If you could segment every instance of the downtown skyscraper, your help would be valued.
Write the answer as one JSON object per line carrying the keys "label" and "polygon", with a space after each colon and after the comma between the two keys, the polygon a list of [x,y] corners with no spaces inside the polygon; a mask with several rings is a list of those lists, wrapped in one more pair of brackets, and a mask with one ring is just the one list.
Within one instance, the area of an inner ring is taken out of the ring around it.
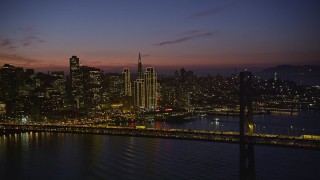
{"label": "downtown skyscraper", "polygon": [[80,66],[79,58],[76,56],[72,56],[70,59],[70,69],[71,89],[72,99],[73,99],[75,103],[77,108],[85,108],[89,109],[96,108],[99,104],[100,99],[101,77],[101,72],[99,68],[90,67],[86,66]]}
{"label": "downtown skyscraper", "polygon": [[71,93],[74,101],[75,99],[76,103],[76,107],[79,108],[82,106],[83,102],[82,97],[83,91],[82,74],[80,68],[79,58],[76,56],[72,56],[69,61],[70,61],[70,70],[71,88]]}
{"label": "downtown skyscraper", "polygon": [[139,52],[138,65],[138,76],[136,80],[134,82],[134,107],[137,108],[149,110],[152,110],[157,108],[157,75],[153,67],[149,67],[147,68],[145,73],[143,75],[142,70],[141,54]]}
{"label": "downtown skyscraper", "polygon": [[135,108],[139,108],[144,109],[145,107],[145,97],[144,82],[142,70],[141,55],[139,52],[138,63],[138,76],[137,78],[134,82],[134,106]]}
{"label": "downtown skyscraper", "polygon": [[145,95],[145,108],[148,110],[152,110],[157,108],[157,74],[154,69],[153,67],[148,67],[146,70],[146,72],[144,74]]}
{"label": "downtown skyscraper", "polygon": [[123,74],[124,82],[124,96],[130,97],[132,95],[131,90],[131,81],[130,72],[128,68],[124,68],[122,74]]}

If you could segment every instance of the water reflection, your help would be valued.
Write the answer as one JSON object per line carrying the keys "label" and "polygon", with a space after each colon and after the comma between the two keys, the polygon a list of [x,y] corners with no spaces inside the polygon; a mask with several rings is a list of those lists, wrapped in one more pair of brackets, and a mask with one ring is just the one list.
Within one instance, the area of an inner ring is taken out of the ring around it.
{"label": "water reflection", "polygon": [[239,154],[240,161],[239,159],[240,164],[239,169],[239,179],[242,180],[254,180],[256,179],[255,168],[254,149],[254,144],[250,142],[249,143],[241,142],[239,145],[240,149]]}
{"label": "water reflection", "polygon": [[[320,118],[320,111],[313,112],[303,111],[298,116],[286,115],[258,115],[253,118],[255,132],[263,134],[272,134],[291,135],[295,135],[299,136],[305,134],[320,134],[320,121],[317,120]],[[170,120],[162,121],[150,121],[146,122],[142,121],[136,122],[116,122],[110,125],[133,127],[131,126],[138,126],[142,125],[148,128],[165,129],[186,129],[199,130],[222,131],[226,131],[239,132],[239,118],[234,116],[222,116],[208,115],[204,117],[193,116],[188,119],[183,119],[174,121]]]}
{"label": "water reflection", "polygon": [[[240,179],[239,165],[244,164],[246,168],[241,172],[248,175],[241,179],[320,179],[320,172],[316,166],[320,159],[320,151],[316,151],[264,146],[255,146],[247,144],[244,152],[238,144],[234,144],[194,141],[153,138],[96,135],[82,134],[37,133],[19,134],[0,135],[0,179],[122,179]],[[27,139],[28,135],[28,143],[22,141]]]}

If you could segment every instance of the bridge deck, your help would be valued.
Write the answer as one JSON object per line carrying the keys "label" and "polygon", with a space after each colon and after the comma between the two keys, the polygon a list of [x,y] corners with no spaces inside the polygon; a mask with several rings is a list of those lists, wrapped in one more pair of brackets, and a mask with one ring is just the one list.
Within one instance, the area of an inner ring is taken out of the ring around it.
{"label": "bridge deck", "polygon": [[[144,129],[137,129],[129,127],[109,127],[86,125],[61,125],[41,124],[43,125],[35,124],[16,124],[0,123],[0,134],[12,133],[29,132],[50,132],[73,133],[103,134],[108,135],[140,136],[147,137],[167,138],[180,139],[210,141],[230,143],[239,143],[240,141],[239,133],[237,132],[206,131],[202,130],[169,129],[154,129],[150,128]],[[248,133],[245,137],[247,142],[259,145],[281,146],[285,147],[298,148],[307,148],[311,149],[320,150],[320,140],[319,136],[290,136],[267,134],[258,134],[248,135]]]}

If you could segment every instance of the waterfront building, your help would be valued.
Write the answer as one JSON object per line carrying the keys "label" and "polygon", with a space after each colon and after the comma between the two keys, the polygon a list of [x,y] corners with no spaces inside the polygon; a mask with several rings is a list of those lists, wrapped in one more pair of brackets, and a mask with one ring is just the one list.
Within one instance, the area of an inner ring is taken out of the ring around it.
{"label": "waterfront building", "polygon": [[6,116],[6,104],[5,103],[0,101],[0,120],[4,120]]}
{"label": "waterfront building", "polygon": [[0,70],[0,99],[6,103],[6,112],[7,116],[12,117],[19,117],[24,114],[25,114],[25,100],[28,94],[27,93],[27,89],[24,85],[25,73],[21,67],[16,67],[12,65],[8,64],[4,64],[2,68]]}

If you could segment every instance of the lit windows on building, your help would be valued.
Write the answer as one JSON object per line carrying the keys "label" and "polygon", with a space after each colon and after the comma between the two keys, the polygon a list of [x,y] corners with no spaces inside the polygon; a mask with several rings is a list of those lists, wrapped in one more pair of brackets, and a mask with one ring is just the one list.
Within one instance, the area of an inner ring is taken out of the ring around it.
{"label": "lit windows on building", "polygon": [[133,95],[131,93],[131,83],[130,72],[128,68],[124,68],[122,73],[124,78],[124,96],[129,96]]}
{"label": "lit windows on building", "polygon": [[144,73],[145,91],[145,108],[149,110],[156,109],[157,107],[157,75],[153,67],[149,67],[145,70],[147,71]]}

